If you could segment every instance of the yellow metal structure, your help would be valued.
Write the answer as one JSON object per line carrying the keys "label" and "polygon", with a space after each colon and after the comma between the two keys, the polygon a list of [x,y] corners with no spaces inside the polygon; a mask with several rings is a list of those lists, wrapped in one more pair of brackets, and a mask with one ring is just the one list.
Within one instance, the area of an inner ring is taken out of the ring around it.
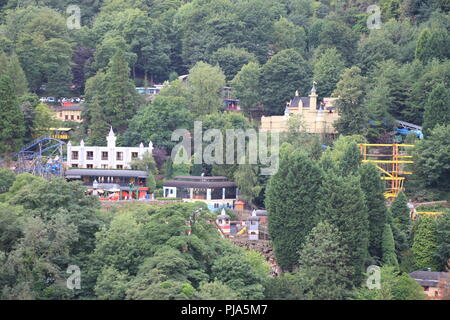
{"label": "yellow metal structure", "polygon": [[425,212],[415,211],[413,215],[412,216],[412,220],[416,220],[418,214],[419,215],[423,215],[421,214],[425,215],[438,216],[443,214],[443,212]]}
{"label": "yellow metal structure", "polygon": [[373,163],[382,173],[381,179],[386,183],[386,191],[384,194],[386,198],[395,198],[399,192],[403,190],[403,183],[405,179],[404,175],[412,174],[412,172],[406,171],[403,170],[405,165],[414,163],[414,161],[410,160],[413,156],[407,154],[406,149],[415,147],[415,145],[403,144],[359,144],[361,154],[363,158],[362,163]]}

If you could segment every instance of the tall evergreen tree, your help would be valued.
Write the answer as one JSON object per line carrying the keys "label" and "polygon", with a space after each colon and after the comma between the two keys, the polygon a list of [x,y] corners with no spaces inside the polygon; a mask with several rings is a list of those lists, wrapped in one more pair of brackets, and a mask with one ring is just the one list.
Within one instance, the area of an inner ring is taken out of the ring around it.
{"label": "tall evergreen tree", "polygon": [[449,103],[450,97],[450,90],[443,83],[439,83],[432,91],[429,96],[427,105],[425,107],[423,127],[424,134],[428,134],[437,124],[445,125],[450,124],[450,107]]}
{"label": "tall evergreen tree", "polygon": [[356,143],[355,142],[351,142],[347,147],[345,150],[343,155],[340,161],[339,165],[341,172],[344,176],[351,174],[356,174],[358,170],[360,163],[360,151]]}
{"label": "tall evergreen tree", "polygon": [[317,206],[318,200],[323,196],[319,194],[319,189],[322,179],[322,174],[317,164],[312,161],[305,153],[298,151],[293,152],[288,149],[281,151],[279,169],[276,174],[271,177],[266,189],[266,208],[268,209],[269,229],[278,263],[283,270],[292,270],[298,261],[298,251],[304,242],[307,235],[315,225],[317,221]]}
{"label": "tall evergreen tree", "polygon": [[437,249],[438,245],[437,241],[436,222],[435,218],[430,216],[420,216],[417,222],[418,223],[417,228],[414,234],[412,249],[416,266],[417,268],[422,269],[430,268],[435,271],[441,268],[436,258]]}
{"label": "tall evergreen tree", "polygon": [[398,262],[397,257],[395,251],[395,245],[394,238],[391,227],[389,224],[385,224],[383,233],[382,244],[382,259],[383,265],[389,265],[398,267]]}
{"label": "tall evergreen tree", "polygon": [[6,75],[0,75],[0,150],[0,154],[9,154],[19,149],[22,143],[25,132],[24,119],[15,95],[14,84],[10,77]]}
{"label": "tall evergreen tree", "polygon": [[387,208],[385,203],[384,190],[384,186],[382,181],[380,178],[379,170],[372,164],[366,163],[361,166],[359,171],[361,187],[365,195],[366,205],[368,209],[369,235],[369,252],[372,257],[382,258],[382,246],[383,230],[387,221]]}
{"label": "tall evergreen tree", "polygon": [[436,234],[437,238],[437,246],[438,244],[436,255],[437,255],[437,259],[440,265],[441,271],[447,266],[448,260],[450,257],[450,213],[447,212],[438,218]]}
{"label": "tall evergreen tree", "polygon": [[18,58],[16,54],[12,54],[9,58],[9,62],[7,66],[7,72],[14,84],[15,93],[17,97],[21,96],[27,93],[28,91],[28,85],[26,77]]}
{"label": "tall evergreen tree", "polygon": [[321,300],[336,300],[343,299],[346,295],[347,291],[351,286],[351,279],[354,272],[350,262],[349,250],[340,232],[334,225],[327,222],[320,222],[317,226],[313,228],[308,236],[304,245],[300,252],[299,261],[300,266],[297,275],[304,284],[307,298]]}
{"label": "tall evergreen tree", "polygon": [[365,264],[368,260],[368,251],[369,239],[367,209],[365,202],[364,195],[359,182],[359,177],[355,176],[342,177],[332,173],[327,173],[321,189],[318,208],[322,220],[328,221],[336,226],[342,234],[345,243],[348,247],[350,251],[350,263],[353,268],[354,276],[353,280],[355,284],[362,280]]}
{"label": "tall evergreen tree", "polygon": [[402,192],[400,192],[393,202],[390,208],[392,216],[393,222],[397,227],[407,235],[409,236],[411,223],[410,222],[410,210],[407,205],[407,200],[406,195]]}
{"label": "tall evergreen tree", "polygon": [[366,78],[362,77],[360,68],[354,66],[352,68],[344,70],[341,76],[341,80],[337,84],[336,90],[334,91],[333,96],[340,98],[336,101],[336,106],[341,117],[335,122],[335,127],[339,133],[346,135],[359,134],[366,135],[368,128],[368,118],[366,109],[364,103],[364,94]]}
{"label": "tall evergreen tree", "polygon": [[129,78],[130,70],[123,50],[118,50],[111,60],[106,76],[106,104],[104,108],[105,113],[105,117],[109,120],[111,125],[121,134],[126,128],[129,119],[133,117],[138,106],[137,94],[132,80]]}

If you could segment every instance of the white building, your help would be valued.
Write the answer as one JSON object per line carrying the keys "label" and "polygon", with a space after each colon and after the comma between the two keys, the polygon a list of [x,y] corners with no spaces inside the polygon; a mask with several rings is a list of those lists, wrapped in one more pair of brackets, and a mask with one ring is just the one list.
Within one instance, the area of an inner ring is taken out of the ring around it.
{"label": "white building", "polygon": [[130,169],[130,163],[132,160],[141,159],[145,152],[152,154],[153,148],[152,142],[150,140],[148,147],[144,147],[142,142],[139,147],[116,147],[116,137],[111,127],[109,134],[106,138],[107,140],[107,147],[93,146],[85,146],[84,142],[82,139],[79,146],[73,146],[70,141],[67,145],[67,166],[70,168],[85,168],[120,169]]}

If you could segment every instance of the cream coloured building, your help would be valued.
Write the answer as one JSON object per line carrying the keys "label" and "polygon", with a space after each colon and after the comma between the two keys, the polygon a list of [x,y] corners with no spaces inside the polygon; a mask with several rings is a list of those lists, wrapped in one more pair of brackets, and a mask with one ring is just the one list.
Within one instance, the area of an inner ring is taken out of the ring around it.
{"label": "cream coloured building", "polygon": [[148,147],[144,147],[142,142],[139,147],[116,147],[116,137],[111,127],[108,137],[106,137],[107,141],[107,146],[86,146],[82,139],[79,146],[73,146],[70,141],[67,145],[67,168],[83,168],[94,169],[98,168],[105,169],[130,169],[130,164],[133,160],[142,159],[143,154],[146,152],[152,154],[153,148],[152,142],[150,140]]}
{"label": "cream coloured building", "polygon": [[297,90],[293,99],[287,104],[284,115],[278,116],[262,116],[260,131],[282,132],[288,130],[288,121],[291,116],[298,115],[307,133],[333,134],[337,133],[332,124],[339,118],[338,110],[333,106],[333,102],[338,98],[324,98],[322,103],[317,103],[318,97],[314,83],[309,97],[300,97]]}
{"label": "cream coloured building", "polygon": [[85,108],[79,105],[73,105],[71,106],[64,106],[56,107],[53,109],[55,118],[62,121],[68,121],[81,122],[83,121],[82,117],[82,113],[84,109]]}

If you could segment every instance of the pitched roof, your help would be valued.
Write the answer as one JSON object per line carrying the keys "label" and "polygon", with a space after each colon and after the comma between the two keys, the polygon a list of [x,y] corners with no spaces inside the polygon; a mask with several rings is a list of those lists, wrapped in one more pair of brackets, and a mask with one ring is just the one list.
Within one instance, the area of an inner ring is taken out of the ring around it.
{"label": "pitched roof", "polygon": [[447,274],[444,272],[439,272],[425,271],[419,270],[417,271],[411,272],[409,275],[418,282],[421,286],[426,287],[437,287],[440,279],[446,278]]}

